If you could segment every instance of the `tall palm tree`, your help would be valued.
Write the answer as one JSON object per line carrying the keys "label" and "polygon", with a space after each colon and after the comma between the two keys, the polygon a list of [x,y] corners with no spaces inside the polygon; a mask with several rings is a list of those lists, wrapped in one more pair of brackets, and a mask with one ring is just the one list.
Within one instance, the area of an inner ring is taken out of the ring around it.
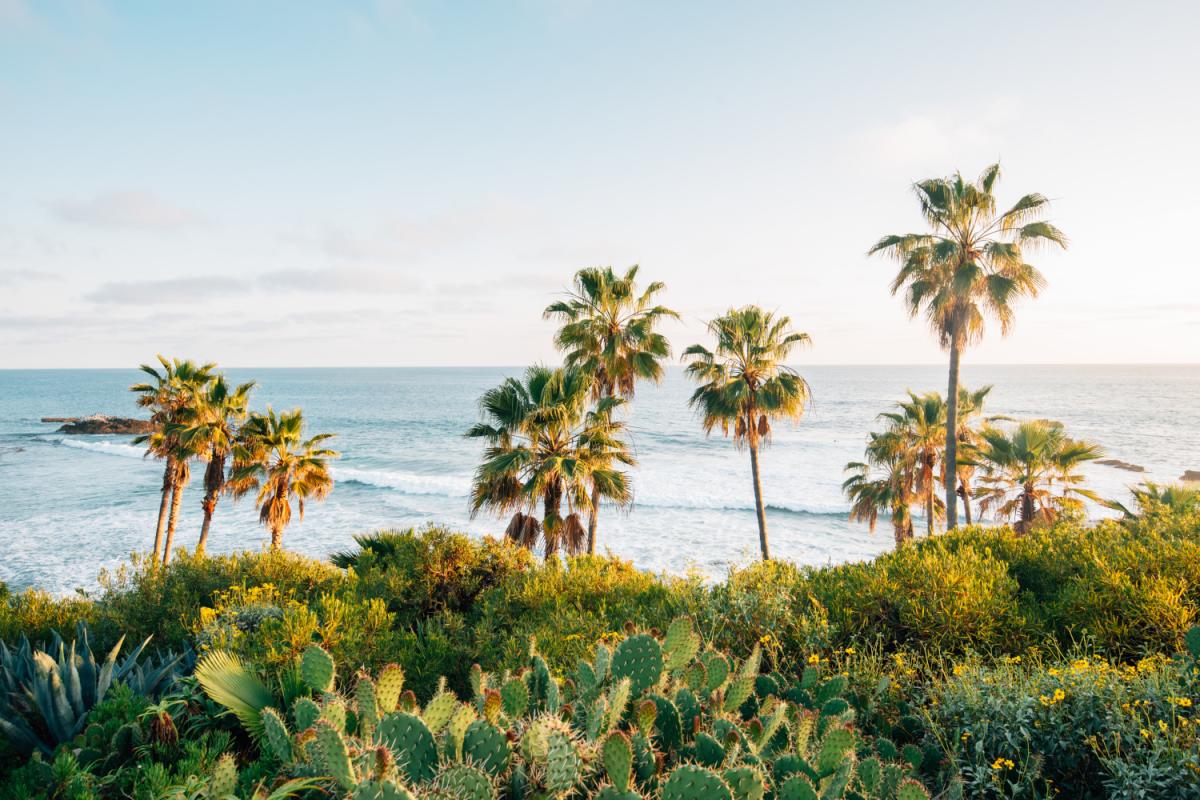
{"label": "tall palm tree", "polygon": [[[561,548],[571,555],[584,550],[585,534],[578,512],[592,509],[591,491],[598,488],[600,496],[624,507],[631,499],[626,474],[615,467],[615,463],[632,463],[619,439],[619,430],[610,415],[624,401],[614,397],[605,398],[593,414],[585,413],[593,381],[590,373],[578,367],[551,368],[533,365],[521,379],[510,378],[484,394],[479,402],[484,420],[468,430],[466,436],[486,441],[482,462],[475,472],[471,498],[471,516],[486,508],[498,514],[513,513],[505,536],[532,550],[540,538],[546,561],[554,559]],[[539,503],[542,508],[540,520],[535,516]]]}
{"label": "tall palm tree", "polygon": [[745,306],[728,312],[708,324],[708,330],[716,339],[715,351],[696,343],[685,351],[686,373],[699,384],[688,404],[699,410],[706,434],[719,426],[724,436],[732,433],[736,447],[747,446],[750,451],[761,555],[764,560],[770,560],[770,553],[759,466],[759,448],[769,443],[772,419],[800,419],[812,396],[807,382],[794,370],[784,363],[796,346],[811,342],[807,333],[792,332],[790,318],[775,315],[756,306]]}
{"label": "tall palm tree", "polygon": [[167,537],[165,552],[168,558],[184,485],[190,480],[189,453],[186,447],[181,447],[177,437],[167,429],[179,421],[184,409],[188,408],[210,380],[216,365],[211,363],[199,365],[190,360],[168,359],[160,354],[156,356],[161,366],[161,370],[145,363],[139,368],[153,379],[149,382],[135,384],[129,389],[138,395],[136,402],[141,407],[150,409],[154,429],[151,433],[135,437],[134,444],[147,444],[146,455],[161,459],[165,462],[160,504],[153,550],[153,563],[157,563],[164,550],[164,531]]}
{"label": "tall palm tree", "polygon": [[939,393],[933,392],[917,395],[909,390],[909,400],[897,402],[896,411],[880,413],[879,418],[890,423],[887,430],[873,438],[872,445],[878,452],[877,458],[884,461],[894,461],[911,474],[913,491],[921,500],[924,507],[928,534],[932,534],[944,508],[937,496],[937,483],[944,480],[946,465],[942,457],[946,426],[946,405]]}
{"label": "tall palm tree", "polygon": [[[845,470],[851,474],[842,484],[843,491],[851,501],[850,522],[867,522],[873,533],[879,514],[885,512],[890,514],[897,549],[914,537],[911,507],[916,498],[912,488],[913,476],[906,463],[894,453],[872,447],[879,434],[872,433],[872,442],[867,445],[868,462],[849,462]],[[872,473],[873,468],[879,469],[882,473],[877,477]]]}
{"label": "tall palm tree", "polygon": [[[929,232],[883,236],[868,252],[893,256],[901,266],[890,287],[894,295],[904,288],[906,303],[912,316],[924,313],[940,344],[949,351],[948,402],[945,453],[948,474],[957,474],[957,432],[959,362],[962,350],[983,338],[985,314],[991,314],[999,323],[1002,335],[1009,333],[1014,319],[1013,302],[1024,296],[1035,297],[1046,282],[1039,271],[1025,261],[1024,252],[1045,244],[1066,248],[1067,240],[1060,230],[1040,218],[1048,209],[1049,200],[1037,192],[1025,195],[1009,208],[999,214],[993,190],[1000,175],[1000,164],[992,164],[972,183],[959,174],[920,181],[914,187]],[[949,528],[957,526],[956,487],[951,480],[946,484],[945,501]]]}
{"label": "tall palm tree", "polygon": [[[572,287],[563,300],[553,303],[545,309],[544,316],[559,318],[564,322],[555,335],[555,344],[563,351],[566,366],[583,368],[593,376],[592,397],[598,401],[608,397],[633,398],[638,380],[661,381],[664,372],[663,361],[671,356],[670,344],[656,328],[666,318],[679,318],[676,312],[655,302],[654,297],[666,287],[662,282],[654,282],[639,290],[636,279],[640,267],[633,265],[620,277],[609,267],[586,268],[576,273]],[[588,526],[587,551],[593,555],[596,550],[596,531],[601,496],[598,487],[593,487]]]}
{"label": "tall palm tree", "polygon": [[232,474],[229,482],[231,493],[237,498],[256,490],[256,504],[260,512],[260,522],[270,530],[272,550],[278,550],[282,544],[283,534],[292,517],[292,500],[296,499],[299,519],[303,520],[306,501],[324,499],[332,490],[334,482],[329,470],[329,460],[338,456],[337,452],[322,445],[335,434],[318,434],[307,439],[303,438],[304,420],[300,409],[279,413],[268,407],[266,414],[253,413],[241,428],[233,450]]}
{"label": "tall palm tree", "polygon": [[1102,502],[1092,491],[1083,488],[1084,478],[1077,470],[1083,463],[1100,458],[1104,452],[1097,444],[1068,437],[1061,423],[1047,420],[1033,420],[1020,423],[1010,432],[992,426],[981,432],[981,441],[974,459],[985,473],[978,494],[982,511],[993,510],[1000,519],[1020,518],[1014,529],[1019,533],[1026,533],[1036,525],[1053,522],[1064,511],[1082,509],[1082,498]]}
{"label": "tall palm tree", "polygon": [[250,382],[232,388],[223,375],[218,375],[195,400],[194,404],[184,408],[181,414],[181,422],[169,426],[170,431],[184,447],[196,453],[207,462],[204,479],[205,491],[202,501],[203,521],[196,552],[201,555],[205,550],[212,520],[219,497],[226,485],[226,468],[236,442],[237,425],[246,417],[249,395],[256,383]]}

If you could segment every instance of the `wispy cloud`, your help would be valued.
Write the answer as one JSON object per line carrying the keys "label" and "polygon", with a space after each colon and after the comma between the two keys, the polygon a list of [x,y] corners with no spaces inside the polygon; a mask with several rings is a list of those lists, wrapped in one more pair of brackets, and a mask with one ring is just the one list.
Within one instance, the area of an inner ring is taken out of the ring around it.
{"label": "wispy cloud", "polygon": [[1005,131],[1018,117],[1018,106],[1007,100],[997,99],[969,113],[935,109],[911,114],[876,125],[851,138],[851,145],[856,154],[870,162],[892,166],[919,166],[933,161],[944,160],[949,153],[999,152],[1005,140]]}
{"label": "wispy cloud", "polygon": [[0,286],[11,287],[24,284],[58,279],[57,274],[33,270],[19,269],[0,269]]}
{"label": "wispy cloud", "polygon": [[102,194],[89,199],[65,199],[52,204],[53,213],[61,220],[70,223],[103,227],[134,228],[153,230],[175,229],[205,223],[204,217],[196,212],[169,202],[150,192],[134,191],[119,191]]}
{"label": "wispy cloud", "polygon": [[211,277],[189,277],[154,280],[104,283],[85,295],[84,299],[95,303],[125,305],[190,302],[217,297],[244,290],[247,284],[239,280],[221,276]]}
{"label": "wispy cloud", "polygon": [[330,293],[404,293],[420,291],[422,287],[419,281],[404,273],[378,269],[348,268],[311,269],[292,268],[272,271],[261,275],[257,284],[262,288],[279,291]]}

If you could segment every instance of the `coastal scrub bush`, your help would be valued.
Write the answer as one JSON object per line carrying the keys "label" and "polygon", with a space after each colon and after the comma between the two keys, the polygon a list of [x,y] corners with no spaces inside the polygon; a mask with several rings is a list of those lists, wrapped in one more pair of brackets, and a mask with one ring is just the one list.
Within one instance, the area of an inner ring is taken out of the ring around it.
{"label": "coastal scrub bush", "polygon": [[1200,791],[1200,742],[1195,703],[1200,703],[1195,659],[1153,656],[1131,665],[1112,664],[1100,656],[1079,655],[1065,660],[1043,661],[1035,656],[1011,657],[989,664],[961,663],[930,685],[927,709],[931,738],[948,757],[949,770],[962,778],[968,797],[1038,798],[1058,794],[1067,797],[1193,797]]}
{"label": "coastal scrub bush", "polygon": [[553,667],[564,669],[574,665],[599,638],[618,636],[625,624],[662,629],[678,614],[692,612],[707,601],[707,591],[701,579],[658,576],[636,569],[630,562],[608,557],[583,556],[514,574],[480,596],[474,626],[475,650],[484,668],[494,668],[527,652],[529,639],[535,639],[539,650]]}
{"label": "coastal scrub bush", "polygon": [[48,640],[54,630],[71,630],[80,622],[91,623],[95,618],[97,609],[94,603],[86,597],[76,595],[57,597],[47,592],[32,588],[12,594],[5,584],[0,583],[0,641],[16,642],[23,635],[32,641]]}
{"label": "coastal scrub bush", "polygon": [[937,538],[884,555],[874,561],[810,571],[811,592],[828,612],[830,621],[845,642],[858,638],[878,638],[891,647],[923,646],[950,653],[972,650],[1005,651],[1022,648],[1031,637],[1018,601],[1018,584],[1008,573],[1006,564],[986,548],[972,547],[945,548]]}

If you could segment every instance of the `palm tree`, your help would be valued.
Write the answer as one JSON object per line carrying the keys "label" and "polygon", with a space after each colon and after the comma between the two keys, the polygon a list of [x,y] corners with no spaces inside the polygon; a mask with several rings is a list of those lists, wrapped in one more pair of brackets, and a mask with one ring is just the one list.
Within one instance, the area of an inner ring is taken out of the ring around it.
{"label": "palm tree", "polygon": [[877,458],[885,462],[892,461],[911,474],[913,492],[922,499],[927,525],[927,533],[932,534],[944,508],[937,496],[936,487],[946,474],[942,448],[946,426],[946,405],[939,393],[931,392],[919,396],[909,390],[909,400],[898,402],[896,411],[881,413],[878,418],[888,421],[889,429],[873,438],[872,445],[878,453]]}
{"label": "palm tree", "polygon": [[759,466],[759,448],[769,443],[772,419],[800,419],[810,400],[810,389],[805,380],[784,362],[796,346],[811,342],[807,333],[792,332],[790,318],[775,315],[756,306],[745,306],[728,312],[708,324],[708,330],[716,339],[715,352],[697,344],[687,348],[683,356],[688,362],[685,372],[699,384],[688,403],[701,412],[703,429],[709,434],[718,426],[726,436],[732,430],[735,446],[748,446],[750,451],[756,510],[762,559],[769,560],[770,556]]}
{"label": "palm tree", "polygon": [[1123,504],[1115,500],[1105,501],[1104,505],[1121,512],[1129,519],[1138,519],[1158,513],[1165,512],[1176,514],[1200,512],[1200,487],[1190,486],[1182,484],[1171,484],[1163,485],[1152,482],[1146,482],[1138,486],[1129,488],[1137,507],[1137,512],[1132,511]]}
{"label": "palm tree", "polygon": [[[592,397],[598,401],[608,397],[633,398],[638,380],[661,381],[664,372],[663,361],[671,356],[670,343],[655,329],[664,318],[678,318],[678,313],[654,302],[654,297],[666,287],[660,282],[653,282],[640,291],[636,279],[639,267],[635,264],[618,277],[610,267],[583,269],[576,273],[572,288],[564,299],[546,307],[544,318],[558,317],[564,322],[554,337],[556,345],[563,351],[566,366],[582,368],[593,376]],[[597,487],[593,487],[588,526],[587,550],[590,555],[595,553],[600,494]]]}
{"label": "palm tree", "polygon": [[[985,313],[997,318],[1003,336],[1011,329],[1014,317],[1013,302],[1023,296],[1035,297],[1046,282],[1040,272],[1025,261],[1023,250],[1051,244],[1066,248],[1067,238],[1055,227],[1039,218],[1048,210],[1049,200],[1037,192],[1025,195],[1007,210],[999,214],[993,190],[1000,173],[999,164],[992,164],[972,183],[959,174],[917,182],[914,187],[929,232],[883,236],[868,252],[892,255],[902,266],[890,285],[893,295],[904,288],[907,307],[913,317],[923,312],[942,346],[950,351],[945,457],[948,474],[957,474],[958,384],[960,355],[963,349],[983,338]],[[945,501],[949,529],[957,525],[956,488],[952,481],[946,484]]]}
{"label": "palm tree", "polygon": [[226,485],[226,466],[232,454],[237,435],[237,424],[246,417],[249,395],[256,383],[250,382],[232,388],[223,375],[218,375],[196,399],[195,403],[183,409],[181,415],[182,421],[168,427],[182,445],[206,460],[205,479],[205,492],[202,500],[203,522],[196,550],[198,555],[205,551],[212,519],[219,497]]}
{"label": "palm tree", "polygon": [[967,454],[967,459],[956,459],[957,486],[956,495],[962,500],[966,525],[970,525],[974,523],[971,501],[971,485],[975,472],[975,467],[970,461],[970,455],[980,442],[978,424],[980,420],[991,422],[1007,419],[1006,417],[994,416],[983,418],[983,405],[993,386],[987,385],[975,391],[959,386],[957,424],[958,431],[957,440],[959,451]]}
{"label": "palm tree", "polygon": [[298,519],[303,520],[306,500],[324,500],[333,487],[334,482],[329,470],[328,460],[339,455],[336,451],[321,446],[335,434],[319,434],[306,439],[302,438],[304,424],[301,409],[279,413],[268,407],[266,414],[253,413],[240,430],[233,451],[232,475],[228,484],[235,499],[257,489],[256,504],[260,512],[260,522],[270,530],[272,551],[281,548],[284,530],[291,520],[293,498],[297,501]]}
{"label": "palm tree", "polygon": [[[139,368],[151,377],[152,381],[131,386],[130,391],[137,393],[137,405],[151,410],[151,421],[156,428],[153,432],[134,438],[134,444],[147,444],[146,455],[165,460],[161,498],[153,550],[153,563],[157,563],[161,555],[168,559],[183,488],[191,477],[188,462],[191,455],[187,448],[181,447],[177,437],[168,431],[169,427],[178,422],[184,409],[188,408],[210,380],[215,364],[198,365],[191,360],[167,359],[160,354],[157,358],[162,367],[161,372],[151,365],[143,364]],[[164,530],[167,536],[166,547],[164,552]]]}
{"label": "palm tree", "polygon": [[[552,560],[561,548],[572,555],[584,549],[585,533],[578,512],[592,509],[591,491],[623,507],[632,499],[625,473],[614,467],[614,463],[632,463],[618,437],[620,428],[610,416],[624,401],[614,397],[605,398],[594,413],[585,413],[592,385],[592,374],[580,368],[532,366],[521,379],[510,378],[482,395],[480,406],[484,421],[472,426],[466,436],[485,440],[484,460],[475,472],[471,498],[472,518],[484,507],[498,514],[513,513],[505,536],[531,550],[541,538],[546,561]],[[543,507],[540,521],[535,515],[539,504]]]}
{"label": "palm tree", "polygon": [[[873,534],[880,512],[890,513],[897,549],[914,537],[911,504],[916,499],[912,489],[913,479],[903,460],[890,453],[872,447],[878,435],[873,433],[871,442],[867,447],[869,462],[849,462],[845,470],[851,474],[842,484],[843,491],[851,501],[850,522],[866,522]],[[880,469],[883,474],[873,478],[872,467]]]}
{"label": "palm tree", "polygon": [[1101,503],[1096,494],[1082,487],[1085,478],[1076,471],[1083,463],[1102,457],[1103,451],[1097,444],[1068,437],[1061,423],[1047,420],[1033,420],[1019,423],[1011,433],[992,426],[983,430],[975,461],[984,470],[983,485],[977,492],[982,512],[993,508],[998,518],[1007,519],[1017,516],[1020,520],[1013,527],[1019,533],[1026,533],[1036,525],[1053,522],[1062,512],[1081,510],[1083,497]]}

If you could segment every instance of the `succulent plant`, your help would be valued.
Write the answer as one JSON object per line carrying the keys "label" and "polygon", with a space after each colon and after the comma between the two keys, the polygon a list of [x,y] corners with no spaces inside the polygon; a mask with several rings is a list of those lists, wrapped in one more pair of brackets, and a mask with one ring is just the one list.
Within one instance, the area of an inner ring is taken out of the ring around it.
{"label": "succulent plant", "polygon": [[264,707],[256,721],[261,748],[281,765],[282,774],[323,780],[328,791],[358,800],[547,800],[560,797],[582,800],[817,800],[920,800],[929,796],[914,777],[924,753],[900,751],[889,740],[865,740],[853,728],[854,712],[844,698],[846,680],[810,668],[795,679],[761,671],[758,649],[739,662],[703,646],[688,622],[676,621],[661,640],[649,633],[632,631],[613,648],[597,643],[593,657],[580,661],[568,680],[557,678],[534,648],[519,672],[493,676],[474,666],[470,672],[471,699],[465,703],[443,684],[423,708],[403,688],[403,676],[396,667],[386,667],[375,680],[363,673],[346,696],[336,693],[336,667],[321,648],[308,648],[299,659],[304,682],[318,697],[298,696],[288,713]]}

